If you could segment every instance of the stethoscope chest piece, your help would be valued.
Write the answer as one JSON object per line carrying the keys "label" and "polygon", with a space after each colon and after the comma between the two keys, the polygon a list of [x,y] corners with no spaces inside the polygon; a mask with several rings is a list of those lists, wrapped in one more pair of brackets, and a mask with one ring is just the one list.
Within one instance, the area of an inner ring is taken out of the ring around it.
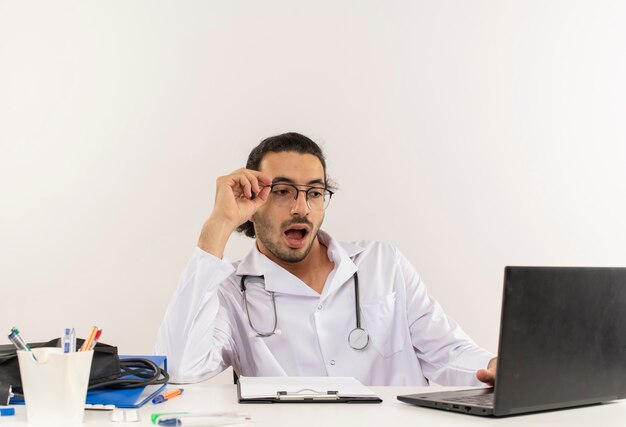
{"label": "stethoscope chest piece", "polygon": [[369,336],[367,332],[363,329],[359,327],[357,327],[350,332],[348,338],[349,346],[356,350],[362,350],[368,345],[369,341]]}

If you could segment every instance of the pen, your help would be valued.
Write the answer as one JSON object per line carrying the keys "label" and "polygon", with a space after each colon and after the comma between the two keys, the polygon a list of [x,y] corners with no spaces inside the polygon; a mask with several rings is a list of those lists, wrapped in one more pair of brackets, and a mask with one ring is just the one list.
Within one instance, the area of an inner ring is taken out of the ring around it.
{"label": "pen", "polygon": [[96,333],[94,339],[93,339],[91,344],[88,349],[88,350],[92,350],[95,346],[98,341],[99,340],[102,333],[102,329],[99,328]]}
{"label": "pen", "polygon": [[250,414],[242,412],[225,412],[221,413],[188,413],[152,414],[152,419],[153,423],[163,426],[203,426],[207,427],[214,426],[218,426],[244,423],[252,421]]}
{"label": "pen", "polygon": [[71,332],[70,328],[65,328],[62,340],[62,343],[63,353],[69,353],[72,351],[71,348]]}
{"label": "pen", "polygon": [[16,327],[13,327],[8,337],[9,339],[18,350],[22,350],[30,352],[32,356],[35,361],[37,360],[30,347],[26,342],[21,335],[19,331]]}
{"label": "pen", "polygon": [[84,342],[79,351],[86,351],[90,349],[92,341],[93,341],[98,330],[97,326],[93,326],[89,336],[88,337]]}
{"label": "pen", "polygon": [[180,388],[165,394],[159,395],[152,400],[152,403],[155,404],[161,403],[166,401],[172,398],[182,394],[184,391],[184,389]]}
{"label": "pen", "polygon": [[238,418],[174,418],[159,420],[158,425],[161,426],[173,426],[177,427],[182,426],[211,427],[216,427],[228,425],[232,425],[246,423],[251,421],[251,418],[238,417]]}
{"label": "pen", "polygon": [[70,352],[76,352],[76,337],[75,330],[72,326],[72,328],[70,332]]}

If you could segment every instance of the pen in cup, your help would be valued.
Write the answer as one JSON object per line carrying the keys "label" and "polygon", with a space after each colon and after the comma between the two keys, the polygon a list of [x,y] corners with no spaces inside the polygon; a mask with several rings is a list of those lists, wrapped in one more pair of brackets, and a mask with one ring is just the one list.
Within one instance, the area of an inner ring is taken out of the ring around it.
{"label": "pen in cup", "polygon": [[91,344],[88,349],[89,350],[93,350],[96,344],[99,340],[102,333],[102,329],[99,328],[96,333],[94,339],[93,339]]}
{"label": "pen in cup", "polygon": [[72,328],[70,332],[70,352],[76,352],[76,337],[75,330],[72,326]]}
{"label": "pen in cup", "polygon": [[75,333],[74,328],[65,328],[62,340],[62,348],[64,353],[68,353],[75,352]]}
{"label": "pen in cup", "polygon": [[70,336],[70,329],[65,327],[64,332],[62,337],[61,346],[63,350],[63,353],[69,353],[70,351],[70,339],[69,334]]}
{"label": "pen in cup", "polygon": [[22,350],[30,352],[32,356],[35,361],[37,360],[30,347],[26,341],[24,340],[19,331],[16,327],[13,327],[8,337],[9,339],[18,350]]}
{"label": "pen in cup", "polygon": [[87,351],[91,349],[94,341],[99,330],[97,326],[93,326],[90,333],[88,337],[84,342],[79,351]]}

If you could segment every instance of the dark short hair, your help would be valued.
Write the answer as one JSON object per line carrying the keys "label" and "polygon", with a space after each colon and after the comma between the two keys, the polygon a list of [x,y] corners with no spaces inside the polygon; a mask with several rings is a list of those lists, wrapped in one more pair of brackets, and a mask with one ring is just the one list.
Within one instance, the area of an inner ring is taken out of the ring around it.
{"label": "dark short hair", "polygon": [[[310,154],[316,156],[321,163],[324,171],[324,181],[327,187],[329,186],[326,171],[326,164],[324,155],[319,145],[309,138],[301,134],[294,132],[289,132],[278,135],[269,137],[265,139],[250,152],[246,165],[246,169],[259,170],[259,166],[264,156],[269,153],[288,152],[295,152],[301,154]],[[244,233],[248,237],[254,238],[255,234],[254,225],[250,220],[238,226],[237,231]]]}

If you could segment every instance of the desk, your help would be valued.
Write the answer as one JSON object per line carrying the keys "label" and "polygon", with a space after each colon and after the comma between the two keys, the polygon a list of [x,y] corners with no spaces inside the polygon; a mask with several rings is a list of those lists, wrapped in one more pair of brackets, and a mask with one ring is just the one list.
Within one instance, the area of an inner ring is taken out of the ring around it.
{"label": "desk", "polygon": [[[415,426],[489,426],[508,427],[529,426],[533,427],[550,426],[563,426],[574,427],[581,426],[626,427],[626,400],[600,405],[528,415],[510,417],[497,419],[472,416],[413,406],[400,402],[395,398],[399,394],[417,393],[426,389],[433,391],[444,387],[371,387],[383,400],[383,404],[238,404],[236,393],[236,386],[200,383],[183,386],[185,390],[183,395],[158,405],[146,404],[140,410],[141,421],[137,423],[111,423],[110,418],[110,411],[86,411],[84,426],[89,427],[118,427],[146,426],[150,425],[150,414],[156,412],[193,411],[247,411],[254,417],[253,427],[289,427],[374,426],[378,427]],[[16,416],[0,418],[0,427],[27,426],[24,406],[16,406]]]}

